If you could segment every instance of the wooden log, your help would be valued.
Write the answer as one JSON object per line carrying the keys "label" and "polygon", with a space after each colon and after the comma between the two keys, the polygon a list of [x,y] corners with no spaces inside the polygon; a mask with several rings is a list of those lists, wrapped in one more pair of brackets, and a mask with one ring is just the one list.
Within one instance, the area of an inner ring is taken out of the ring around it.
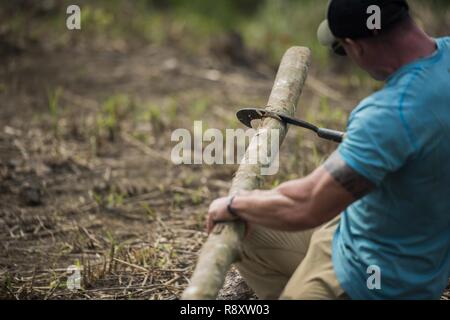
{"label": "wooden log", "polygon": [[[224,282],[226,273],[232,264],[239,259],[239,248],[244,235],[244,224],[239,222],[217,224],[205,243],[201,251],[197,265],[189,285],[183,294],[182,299],[188,300],[205,299],[215,299]],[[300,95],[307,76],[310,62],[310,49],[303,47],[292,47],[283,56],[268,103],[268,108],[273,111],[281,112],[294,117]],[[252,164],[248,162],[241,164],[233,180],[229,195],[235,194],[241,190],[253,190],[261,187],[261,167],[260,163]],[[265,130],[275,129],[279,131],[279,139],[270,139],[271,135],[264,135],[269,141],[262,139],[253,139],[248,147],[246,157],[250,150],[256,150],[260,146],[254,144],[265,145],[266,148],[273,143],[277,143],[277,150],[286,136],[287,128],[282,122],[272,118],[266,118],[258,127],[256,135]]]}

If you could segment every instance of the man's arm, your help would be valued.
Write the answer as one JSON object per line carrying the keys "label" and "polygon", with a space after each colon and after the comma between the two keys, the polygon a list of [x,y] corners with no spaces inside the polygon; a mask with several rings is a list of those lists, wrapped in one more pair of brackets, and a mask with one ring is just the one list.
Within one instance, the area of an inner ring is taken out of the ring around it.
{"label": "man's arm", "polygon": [[334,179],[340,186],[353,196],[354,200],[357,200],[363,197],[367,194],[373,189],[374,185],[369,180],[362,176],[347,165],[336,150],[328,159],[323,165],[325,169]]}
{"label": "man's arm", "polygon": [[[291,181],[284,183],[272,190],[254,190],[235,197],[232,206],[240,218],[251,224],[257,224],[274,229],[288,231],[298,231],[316,227],[330,220],[336,216],[352,203],[370,192],[374,186],[370,181],[356,172],[343,161],[338,152],[334,152],[325,163],[305,178]],[[228,198],[220,198],[212,203],[209,210],[208,228],[210,231],[215,222],[236,219],[227,211]]]}

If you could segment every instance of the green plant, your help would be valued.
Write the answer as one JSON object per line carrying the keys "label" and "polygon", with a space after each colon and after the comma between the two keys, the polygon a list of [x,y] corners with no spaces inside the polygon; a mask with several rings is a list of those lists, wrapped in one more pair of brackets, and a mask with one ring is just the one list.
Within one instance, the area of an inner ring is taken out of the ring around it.
{"label": "green plant", "polygon": [[93,191],[89,191],[90,195],[94,201],[95,201],[97,205],[102,206],[103,204],[103,199],[101,195]]}
{"label": "green plant", "polygon": [[198,205],[202,203],[203,201],[203,197],[202,192],[199,188],[198,190],[194,190],[190,197],[191,197],[191,201],[194,205]]}
{"label": "green plant", "polygon": [[97,126],[99,130],[99,135],[101,132],[106,130],[108,138],[111,142],[115,141],[117,135],[120,130],[120,125],[121,123],[132,110],[133,112],[134,105],[128,96],[120,94],[118,95],[114,95],[108,98],[103,104],[100,113],[97,118]]}
{"label": "green plant", "polygon": [[150,205],[146,203],[142,203],[144,204],[141,204],[142,208],[143,208],[150,219],[151,221],[155,221],[158,217],[158,215],[155,209],[150,206]]}
{"label": "green plant", "polygon": [[178,103],[176,99],[174,98],[170,98],[166,101],[166,105],[165,109],[167,110],[166,113],[170,122],[171,123],[172,123],[176,122],[178,114]]}
{"label": "green plant", "polygon": [[194,119],[202,119],[204,116],[205,112],[206,112],[209,105],[209,101],[205,98],[201,98],[194,101],[194,102],[189,109]]}
{"label": "green plant", "polygon": [[106,198],[106,206],[109,208],[114,208],[123,204],[125,196],[121,193],[112,192],[108,194]]}
{"label": "green plant", "polygon": [[60,113],[59,108],[60,110],[59,100],[62,93],[62,89],[59,87],[55,89],[48,91],[47,98],[48,96],[48,109],[50,113],[51,118],[52,128],[53,131],[55,136],[59,136],[59,117]]}
{"label": "green plant", "polygon": [[165,126],[165,123],[162,116],[161,111],[159,107],[155,105],[150,105],[147,111],[147,117],[151,124],[153,132],[156,134],[164,130]]}

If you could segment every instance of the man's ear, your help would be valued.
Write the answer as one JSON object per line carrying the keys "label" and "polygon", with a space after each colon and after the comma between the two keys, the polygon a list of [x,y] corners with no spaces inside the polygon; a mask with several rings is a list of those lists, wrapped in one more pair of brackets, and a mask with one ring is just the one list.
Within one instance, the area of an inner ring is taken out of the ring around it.
{"label": "man's ear", "polygon": [[354,56],[361,57],[364,53],[364,49],[362,45],[359,42],[349,38],[344,38],[343,41],[347,50],[351,50],[352,55]]}

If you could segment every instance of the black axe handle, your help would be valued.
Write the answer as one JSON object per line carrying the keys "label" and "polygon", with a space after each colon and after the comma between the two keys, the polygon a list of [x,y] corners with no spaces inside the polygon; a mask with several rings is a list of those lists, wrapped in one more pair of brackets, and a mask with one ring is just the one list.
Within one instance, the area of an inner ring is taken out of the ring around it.
{"label": "black axe handle", "polygon": [[236,114],[238,120],[248,127],[252,128],[251,123],[252,120],[258,120],[266,117],[270,117],[292,125],[308,129],[314,131],[319,137],[324,139],[329,140],[336,142],[341,143],[345,135],[345,132],[323,128],[320,128],[306,121],[294,118],[281,113],[259,108],[246,108],[238,110]]}

